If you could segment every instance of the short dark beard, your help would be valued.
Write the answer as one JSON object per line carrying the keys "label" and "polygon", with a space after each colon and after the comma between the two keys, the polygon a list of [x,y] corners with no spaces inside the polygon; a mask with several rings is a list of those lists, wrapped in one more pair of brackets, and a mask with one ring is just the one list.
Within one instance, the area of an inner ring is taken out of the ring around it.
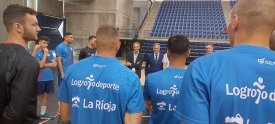
{"label": "short dark beard", "polygon": [[32,38],[30,31],[24,26],[23,25],[24,31],[22,38],[27,42],[30,41],[35,41],[38,39],[36,38]]}

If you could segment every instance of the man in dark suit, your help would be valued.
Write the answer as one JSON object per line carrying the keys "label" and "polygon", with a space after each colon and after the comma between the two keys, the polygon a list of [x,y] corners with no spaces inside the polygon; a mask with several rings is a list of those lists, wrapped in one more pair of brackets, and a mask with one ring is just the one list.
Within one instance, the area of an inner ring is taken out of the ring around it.
{"label": "man in dark suit", "polygon": [[146,76],[151,73],[153,73],[159,71],[163,69],[163,65],[162,61],[164,54],[162,53],[160,53],[160,45],[159,43],[155,43],[153,47],[154,53],[148,54],[145,67],[145,76]]}
{"label": "man in dark suit", "polygon": [[139,53],[140,45],[140,43],[138,42],[134,42],[133,45],[133,51],[127,53],[126,60],[126,66],[136,73],[139,77],[140,79],[141,77],[141,68],[144,57],[142,53]]}

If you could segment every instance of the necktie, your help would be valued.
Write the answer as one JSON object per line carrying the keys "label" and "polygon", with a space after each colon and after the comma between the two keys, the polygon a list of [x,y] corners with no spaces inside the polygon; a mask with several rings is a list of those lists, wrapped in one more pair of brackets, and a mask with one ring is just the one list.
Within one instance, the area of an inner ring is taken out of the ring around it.
{"label": "necktie", "polygon": [[157,53],[155,56],[155,61],[157,64],[158,59],[157,58]]}

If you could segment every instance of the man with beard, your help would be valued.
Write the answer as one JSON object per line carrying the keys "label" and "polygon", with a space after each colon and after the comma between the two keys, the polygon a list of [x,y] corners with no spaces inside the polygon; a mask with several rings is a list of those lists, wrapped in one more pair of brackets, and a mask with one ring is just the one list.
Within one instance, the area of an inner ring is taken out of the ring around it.
{"label": "man with beard", "polygon": [[143,61],[144,56],[142,55],[144,54],[140,53],[139,54],[140,44],[139,42],[134,42],[133,45],[133,51],[128,53],[127,52],[126,60],[126,64],[124,64],[139,76],[140,79],[141,77],[141,68]]}
{"label": "man with beard", "polygon": [[[61,43],[57,46],[55,52],[56,50],[57,67],[58,81],[58,85],[59,87],[61,83],[63,78],[64,78],[66,69],[72,64],[73,64],[73,49],[72,45],[73,37],[72,33],[68,32],[65,32],[63,36],[64,42]],[[60,108],[61,107],[59,107],[57,112],[59,115],[59,112]],[[60,106],[60,102],[58,102],[58,107],[59,105]]]}
{"label": "man with beard", "polygon": [[0,124],[35,124],[39,123],[40,118],[36,115],[37,107],[37,101],[36,97],[37,93],[37,85],[38,81],[37,79],[39,72],[39,65],[35,58],[30,55],[26,50],[26,46],[29,41],[34,41],[38,39],[37,35],[40,30],[36,16],[37,12],[30,8],[16,4],[11,4],[4,10],[3,15],[3,21],[8,33],[8,37],[5,43],[0,44]]}
{"label": "man with beard", "polygon": [[96,54],[96,49],[94,45],[94,43],[96,39],[96,37],[94,36],[90,36],[89,38],[89,42],[88,46],[87,46],[80,51],[79,56],[79,60],[78,58],[79,61],[85,58],[92,56]]}

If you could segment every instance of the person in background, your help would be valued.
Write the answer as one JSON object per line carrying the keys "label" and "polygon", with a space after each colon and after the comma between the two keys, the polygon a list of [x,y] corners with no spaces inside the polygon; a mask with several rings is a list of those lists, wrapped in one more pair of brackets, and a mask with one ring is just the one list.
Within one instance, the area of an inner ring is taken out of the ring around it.
{"label": "person in background", "polygon": [[94,43],[96,39],[96,37],[95,36],[91,36],[87,39],[89,39],[89,43],[88,46],[87,46],[80,51],[78,60],[80,61],[81,60],[94,55],[96,54],[96,49]]}
{"label": "person in background", "polygon": [[140,79],[141,77],[141,69],[144,57],[142,53],[139,52],[140,47],[140,43],[138,42],[134,42],[133,45],[133,51],[127,53],[126,59],[126,63],[125,65],[139,76]]}
{"label": "person in background", "polygon": [[213,52],[213,43],[207,43],[205,46],[206,53],[209,54]]}
{"label": "person in background", "polygon": [[[180,35],[176,35],[171,37],[170,37],[167,43],[167,55],[170,61],[170,66],[163,70],[150,74],[146,77],[143,95],[144,95],[145,102],[147,107],[152,112],[150,117],[149,124],[180,124],[180,120],[173,115],[173,111],[176,106],[179,96],[181,95],[179,91],[183,82],[182,82],[186,68],[185,62],[190,53],[189,49],[190,43],[187,37]],[[170,91],[165,93],[164,91]],[[188,83],[187,81],[183,83]]]}
{"label": "person in background", "polygon": [[145,76],[149,75],[148,74],[156,72],[162,70],[163,68],[162,60],[164,55],[163,53],[160,53],[160,45],[159,43],[155,43],[153,46],[153,49],[154,53],[148,54],[146,61],[145,70]]}

